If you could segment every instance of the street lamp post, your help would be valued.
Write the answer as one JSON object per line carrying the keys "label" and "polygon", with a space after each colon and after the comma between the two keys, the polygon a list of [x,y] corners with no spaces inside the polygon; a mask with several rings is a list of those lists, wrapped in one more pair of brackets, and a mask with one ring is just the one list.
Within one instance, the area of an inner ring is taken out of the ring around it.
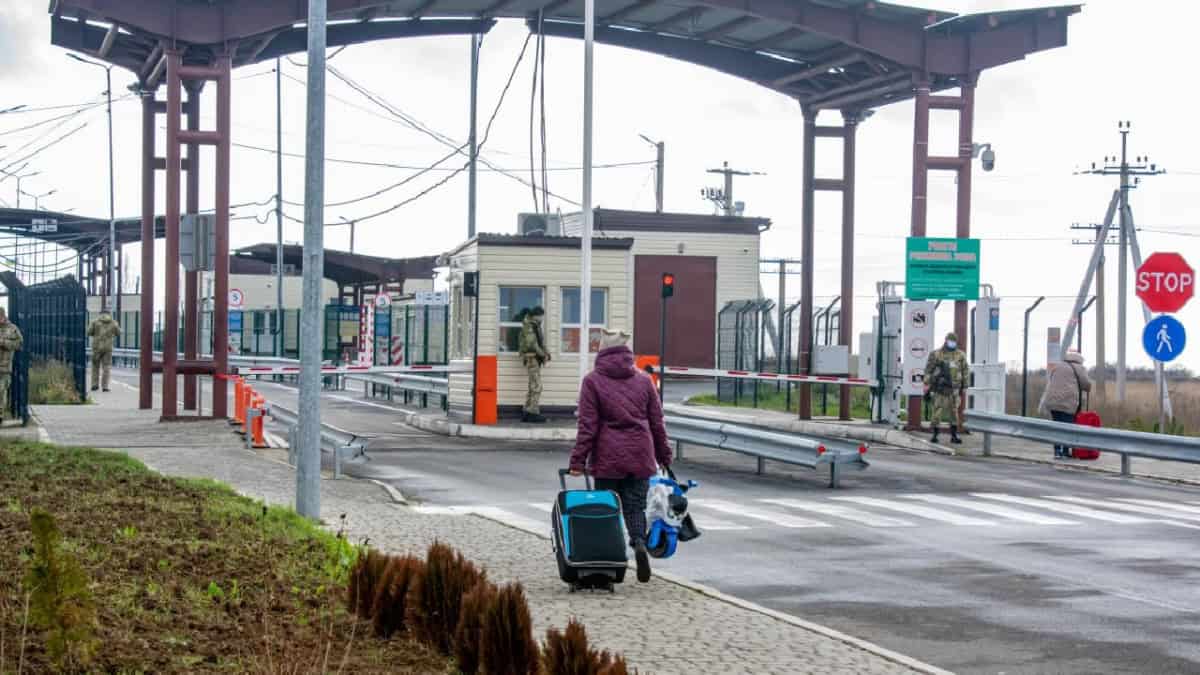
{"label": "street lamp post", "polygon": [[116,245],[115,222],[114,154],[113,139],[111,65],[105,65],[84,59],[73,53],[68,53],[67,56],[79,62],[105,69],[106,85],[108,132],[109,195],[110,208],[109,231],[109,244],[106,263],[106,289],[108,293],[108,308],[114,311],[116,307],[116,291],[114,275],[114,260]]}
{"label": "street lamp post", "polygon": [[1028,343],[1029,321],[1030,314],[1044,301],[1045,296],[1040,296],[1030,307],[1025,310],[1024,317],[1023,348],[1022,385],[1021,410],[1021,415],[1026,417],[1027,411],[1027,390],[1028,368]]}
{"label": "street lamp post", "polygon": [[344,222],[334,225],[339,225],[343,224],[348,225],[350,229],[349,240],[349,251],[352,255],[354,252],[354,247],[355,229],[356,221],[349,220],[343,216],[338,217]]}
{"label": "street lamp post", "polygon": [[39,175],[40,175],[40,171],[36,171],[28,174],[20,175],[18,173],[20,169],[18,169],[18,172],[8,173],[7,175],[14,177],[16,180],[16,208],[20,209],[20,196],[22,193],[20,186],[21,180]]}
{"label": "street lamp post", "polygon": [[44,198],[56,193],[56,188],[39,195],[37,195],[22,191],[18,194],[22,194],[33,199],[35,203],[35,210],[41,210],[40,203],[40,199]]}

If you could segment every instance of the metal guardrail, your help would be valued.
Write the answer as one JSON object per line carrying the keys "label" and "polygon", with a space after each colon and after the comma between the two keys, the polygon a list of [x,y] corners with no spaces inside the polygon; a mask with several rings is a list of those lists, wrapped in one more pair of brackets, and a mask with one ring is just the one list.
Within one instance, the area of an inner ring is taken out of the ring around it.
{"label": "metal guardrail", "polygon": [[370,395],[365,389],[372,385],[388,389],[397,389],[442,396],[449,396],[449,383],[447,378],[441,377],[401,373],[396,375],[383,374],[348,375],[342,377],[347,381],[363,382],[364,387],[364,395]]}
{"label": "metal guardrail", "polygon": [[[852,442],[833,439],[821,439],[810,436],[772,432],[752,427],[669,414],[665,419],[668,437],[680,444],[688,443],[736,452],[756,457],[758,461],[758,474],[763,472],[765,459],[816,469],[823,466],[830,467],[830,488],[838,488],[840,473],[846,469],[864,470],[869,466],[864,456],[867,447]],[[679,457],[683,457],[682,446],[678,452]]]}
{"label": "metal guardrail", "polygon": [[[231,355],[228,360],[229,366],[243,367],[266,366],[274,367],[299,366],[300,360],[272,357]],[[113,349],[114,362],[120,361],[126,364],[135,366],[140,361],[140,350],[134,349]],[[161,360],[163,352],[155,351],[152,357]],[[90,347],[87,351],[90,358],[91,351]],[[201,355],[209,359],[212,355]]]}
{"label": "metal guardrail", "polygon": [[1121,458],[1121,475],[1131,475],[1131,457],[1138,457],[1200,464],[1200,438],[1148,433],[1072,424],[1041,419],[1002,414],[967,411],[967,420],[971,429],[984,434],[983,455],[991,456],[993,434],[1073,447],[1088,448],[1119,454]]}
{"label": "metal guardrail", "polygon": [[[320,437],[322,450],[329,450],[334,456],[335,478],[342,478],[341,463],[344,455],[348,455],[352,458],[359,456],[367,457],[366,447],[373,436],[353,433],[327,424],[322,424]],[[296,436],[299,419],[298,413],[276,403],[267,403],[266,414],[276,421],[288,428],[289,464],[296,466]]]}

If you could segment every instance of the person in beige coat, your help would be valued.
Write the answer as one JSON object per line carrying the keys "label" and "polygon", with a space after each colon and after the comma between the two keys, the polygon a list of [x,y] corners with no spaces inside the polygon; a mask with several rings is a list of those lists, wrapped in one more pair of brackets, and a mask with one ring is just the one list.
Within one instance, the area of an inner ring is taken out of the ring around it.
{"label": "person in beige coat", "polygon": [[[1053,420],[1059,422],[1074,423],[1076,415],[1083,409],[1083,393],[1091,391],[1092,383],[1083,364],[1083,356],[1076,351],[1070,349],[1064,356],[1062,362],[1053,365],[1049,370],[1047,384],[1039,406],[1039,411],[1050,415]],[[1055,458],[1070,458],[1070,449],[1066,446],[1054,445]]]}

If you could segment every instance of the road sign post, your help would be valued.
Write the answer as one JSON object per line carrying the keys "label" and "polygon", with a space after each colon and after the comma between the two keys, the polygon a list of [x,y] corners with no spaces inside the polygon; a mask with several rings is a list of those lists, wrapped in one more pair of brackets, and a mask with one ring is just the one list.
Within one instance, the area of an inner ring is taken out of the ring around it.
{"label": "road sign post", "polygon": [[1151,254],[1138,268],[1136,274],[1136,293],[1149,311],[1165,313],[1148,321],[1143,332],[1143,346],[1146,352],[1154,361],[1158,372],[1160,413],[1159,431],[1163,433],[1167,431],[1165,401],[1167,388],[1164,364],[1174,360],[1182,353],[1186,343],[1186,332],[1183,325],[1169,313],[1178,312],[1195,294],[1196,274],[1180,254],[1171,252]]}

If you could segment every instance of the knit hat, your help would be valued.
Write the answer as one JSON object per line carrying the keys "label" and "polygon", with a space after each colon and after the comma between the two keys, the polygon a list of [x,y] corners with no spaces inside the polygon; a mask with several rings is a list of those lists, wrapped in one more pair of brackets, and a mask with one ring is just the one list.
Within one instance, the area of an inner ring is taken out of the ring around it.
{"label": "knit hat", "polygon": [[952,332],[948,332],[945,338],[946,341],[953,341],[957,342],[957,337],[956,333]]}
{"label": "knit hat", "polygon": [[613,347],[627,346],[630,336],[628,333],[621,331],[612,331],[605,329],[601,332],[599,347],[600,351],[606,349]]}

